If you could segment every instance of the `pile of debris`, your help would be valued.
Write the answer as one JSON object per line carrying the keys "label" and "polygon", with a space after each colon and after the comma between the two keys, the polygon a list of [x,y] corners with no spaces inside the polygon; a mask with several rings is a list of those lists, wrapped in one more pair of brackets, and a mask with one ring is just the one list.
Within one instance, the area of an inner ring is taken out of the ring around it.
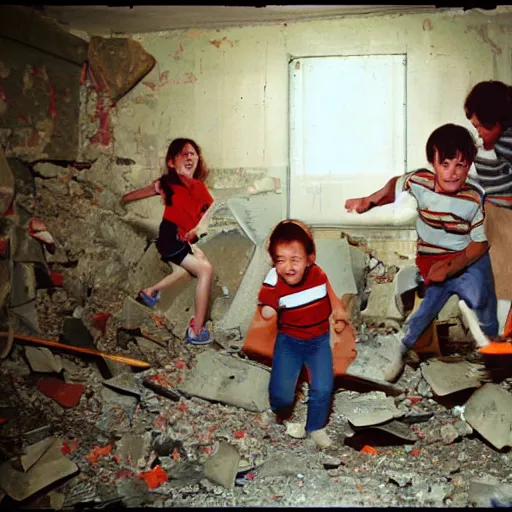
{"label": "pile of debris", "polygon": [[[16,188],[3,212],[1,267],[2,326],[0,376],[0,508],[105,509],[111,507],[250,506],[489,506],[492,498],[503,504],[512,498],[512,454],[512,378],[496,381],[475,352],[453,303],[448,304],[437,321],[438,343],[418,367],[404,366],[398,352],[403,320],[413,306],[398,285],[406,269],[386,266],[369,250],[348,237],[336,242],[350,268],[354,295],[352,316],[358,332],[358,356],[335,391],[328,431],[334,442],[331,448],[319,452],[311,440],[294,437],[293,425],[305,422],[308,397],[307,383],[299,389],[293,424],[277,425],[268,405],[269,368],[247,359],[242,350],[243,329],[234,329],[228,320],[214,330],[216,340],[209,346],[199,347],[183,344],[183,323],[188,323],[191,297],[170,302],[167,311],[153,311],[133,299],[142,282],[152,281],[162,269],[150,238],[122,220],[108,188],[95,187],[74,165],[37,164],[31,170],[9,159]],[[219,270],[214,293],[218,318],[235,318],[229,312],[241,291],[241,302],[250,294],[245,278],[256,268],[264,268],[262,235],[250,233],[250,227],[233,233],[222,219],[211,248],[237,241],[239,269]],[[344,285],[330,270],[327,244],[319,240],[319,257],[335,288]]]}

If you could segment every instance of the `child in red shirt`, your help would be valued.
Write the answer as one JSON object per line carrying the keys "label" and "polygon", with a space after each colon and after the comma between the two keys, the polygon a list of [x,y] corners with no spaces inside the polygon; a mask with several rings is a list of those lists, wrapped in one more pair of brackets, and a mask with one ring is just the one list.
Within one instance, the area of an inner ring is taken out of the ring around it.
{"label": "child in red shirt", "polygon": [[339,322],[349,325],[347,313],[341,306],[333,313],[328,293],[328,280],[326,275],[314,261],[316,251],[312,235],[300,222],[292,220],[283,220],[276,226],[270,236],[268,249],[274,265],[265,278],[258,297],[259,306],[263,317],[268,319],[278,314],[278,334],[275,343],[269,389],[269,397],[272,410],[283,420],[290,416],[294,401],[297,381],[303,364],[308,369],[310,376],[308,411],[304,435],[308,432],[319,448],[327,448],[332,443],[324,428],[328,420],[334,380],[332,352],[329,335],[331,314]]}
{"label": "child in red shirt", "polygon": [[[195,313],[186,332],[186,340],[193,344],[206,344],[212,341],[211,335],[204,325],[206,318],[209,297],[213,274],[211,265],[202,251],[195,245],[193,250],[190,244],[195,244],[206,232],[214,200],[204,183],[208,174],[208,170],[202,157],[200,147],[192,139],[178,138],[171,142],[166,158],[167,173],[153,183],[155,192],[161,194],[165,203],[165,208],[156,244],[162,260],[166,262],[170,261],[181,267],[197,279],[195,298]],[[172,285],[177,278],[173,273],[152,286],[144,289],[139,294],[139,299],[151,307],[159,300],[159,291]]]}

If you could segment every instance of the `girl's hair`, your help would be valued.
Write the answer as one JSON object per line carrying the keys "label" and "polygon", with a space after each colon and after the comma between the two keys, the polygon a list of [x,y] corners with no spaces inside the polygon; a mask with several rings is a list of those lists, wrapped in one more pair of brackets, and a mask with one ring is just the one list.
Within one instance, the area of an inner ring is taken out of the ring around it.
{"label": "girl's hair", "polygon": [[268,246],[268,250],[273,262],[275,262],[277,245],[281,243],[288,243],[296,241],[302,244],[308,256],[312,255],[316,255],[316,248],[312,233],[306,225],[300,221],[293,219],[288,219],[278,223],[273,230],[270,236]]}
{"label": "girl's hair", "polygon": [[169,160],[174,160],[187,144],[190,144],[195,150],[198,156],[198,163],[193,178],[204,182],[206,180],[209,171],[203,158],[200,146],[193,140],[188,138],[187,138],[175,138],[170,144],[165,159],[165,166],[167,173],[160,178],[160,185],[165,194],[165,199],[166,205],[171,205],[173,192],[171,186],[176,184],[181,185],[183,184],[174,167],[169,166]]}
{"label": "girl's hair", "polygon": [[500,81],[489,80],[477,83],[467,96],[464,105],[465,114],[469,120],[474,114],[485,128],[489,129],[499,123],[503,131],[512,126],[512,87]]}
{"label": "girl's hair", "polygon": [[465,128],[461,126],[453,124],[445,124],[432,132],[427,141],[426,148],[426,152],[427,160],[434,165],[435,152],[437,149],[439,156],[439,162],[443,162],[446,159],[454,159],[459,152],[469,165],[473,162],[477,152],[477,149],[473,138],[470,132]]}

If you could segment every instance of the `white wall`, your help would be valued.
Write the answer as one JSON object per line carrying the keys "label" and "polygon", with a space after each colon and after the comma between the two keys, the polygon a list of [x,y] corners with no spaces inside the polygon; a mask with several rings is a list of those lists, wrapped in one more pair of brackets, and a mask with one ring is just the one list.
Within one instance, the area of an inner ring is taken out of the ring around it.
{"label": "white wall", "polygon": [[502,12],[449,11],[424,14],[348,17],[340,19],[213,30],[183,30],[134,36],[157,61],[155,69],[119,102],[114,122],[116,155],[133,159],[148,169],[148,179],[158,175],[169,141],[176,136],[191,136],[201,145],[210,168],[234,171],[230,186],[236,187],[244,173],[257,170],[285,179],[288,162],[288,98],[289,94],[288,61],[293,57],[332,55],[358,55],[382,53],[406,53],[408,74],[407,87],[407,160],[409,170],[426,165],[424,148],[427,137],[437,126],[451,121],[471,127],[463,113],[464,96],[476,82],[493,78],[512,83],[512,10],[504,7]]}

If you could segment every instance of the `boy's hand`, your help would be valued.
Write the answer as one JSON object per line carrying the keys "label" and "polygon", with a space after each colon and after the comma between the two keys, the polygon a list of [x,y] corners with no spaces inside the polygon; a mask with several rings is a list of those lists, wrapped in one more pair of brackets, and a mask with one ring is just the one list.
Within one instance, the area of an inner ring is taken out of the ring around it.
{"label": "boy's hand", "polygon": [[263,317],[264,318],[268,320],[277,314],[276,310],[270,306],[266,305],[263,305],[261,309],[261,313]]}
{"label": "boy's hand", "polygon": [[332,312],[329,318],[330,323],[336,334],[340,334],[350,323],[347,313],[344,308],[340,307],[336,307]]}
{"label": "boy's hand", "polygon": [[348,199],[345,203],[345,209],[349,211],[354,211],[358,213],[362,213],[370,209],[371,205],[370,201],[367,197],[358,198]]}

